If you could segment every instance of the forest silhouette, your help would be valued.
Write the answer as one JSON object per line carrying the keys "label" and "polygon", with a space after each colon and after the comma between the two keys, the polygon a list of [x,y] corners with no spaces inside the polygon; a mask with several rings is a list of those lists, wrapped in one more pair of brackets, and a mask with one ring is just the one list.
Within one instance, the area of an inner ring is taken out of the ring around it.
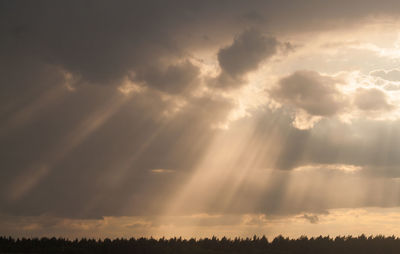
{"label": "forest silhouette", "polygon": [[393,236],[386,237],[381,235],[375,236],[369,236],[361,235],[356,237],[350,236],[338,236],[334,238],[327,236],[311,237],[303,236],[296,239],[291,239],[280,235],[269,241],[266,237],[240,238],[229,239],[225,237],[221,238],[214,237],[210,238],[193,239],[173,238],[168,239],[164,238],[157,239],[151,238],[137,238],[123,239],[119,238],[111,240],[107,238],[98,240],[85,238],[72,240],[61,238],[22,238],[15,239],[11,237],[0,237],[0,253],[89,253],[147,253],[149,254],[158,253],[254,253],[289,254],[293,253],[306,254],[319,253],[317,254],[362,253],[400,253],[400,238]]}

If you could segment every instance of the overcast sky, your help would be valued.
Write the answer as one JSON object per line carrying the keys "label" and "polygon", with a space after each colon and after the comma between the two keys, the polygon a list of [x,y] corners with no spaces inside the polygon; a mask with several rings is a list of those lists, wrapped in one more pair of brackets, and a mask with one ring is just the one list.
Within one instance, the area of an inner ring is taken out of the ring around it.
{"label": "overcast sky", "polygon": [[400,2],[393,0],[372,1],[368,0],[226,1],[190,0],[148,1],[40,1],[0,1],[0,235],[81,237],[182,236],[186,237],[274,235],[281,234],[293,237],[302,235],[391,234],[400,235],[400,31]]}

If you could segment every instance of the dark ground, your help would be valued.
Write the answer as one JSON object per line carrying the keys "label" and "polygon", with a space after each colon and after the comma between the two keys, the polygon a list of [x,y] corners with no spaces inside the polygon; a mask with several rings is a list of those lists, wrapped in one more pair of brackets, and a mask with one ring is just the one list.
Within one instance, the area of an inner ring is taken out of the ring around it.
{"label": "dark ground", "polygon": [[330,253],[340,254],[345,253],[350,253],[354,254],[361,253],[375,253],[379,254],[394,253],[400,253],[400,238],[395,237],[373,236],[367,237],[363,235],[356,237],[349,236],[332,238],[319,236],[315,238],[301,237],[297,239],[291,239],[279,236],[270,241],[266,237],[240,238],[231,239],[223,238],[186,239],[178,238],[167,239],[163,238],[157,240],[152,238],[110,239],[99,240],[89,239],[81,239],[71,240],[60,238],[48,238],[16,239],[9,237],[0,237],[0,253],[145,253],[149,254],[156,253],[245,253],[281,253],[306,253],[308,254],[317,253],[321,254]]}

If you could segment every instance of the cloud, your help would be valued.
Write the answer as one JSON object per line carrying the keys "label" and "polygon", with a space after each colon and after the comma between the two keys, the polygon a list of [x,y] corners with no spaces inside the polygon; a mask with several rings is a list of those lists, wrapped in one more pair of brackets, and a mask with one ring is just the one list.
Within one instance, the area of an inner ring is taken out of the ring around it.
{"label": "cloud", "polygon": [[379,77],[385,80],[392,81],[400,81],[400,70],[396,69],[391,69],[393,70],[377,70],[370,72],[371,77],[372,76]]}
{"label": "cloud", "polygon": [[391,83],[388,83],[384,85],[384,89],[388,91],[395,91],[400,90],[400,85]]}
{"label": "cloud", "polygon": [[[281,169],[293,169],[299,167],[319,168],[324,170],[337,169],[346,173],[368,174],[384,176],[390,178],[397,177],[394,168],[399,165],[400,161],[397,157],[397,151],[395,147],[399,144],[400,140],[396,132],[400,128],[399,121],[382,122],[371,120],[361,119],[348,123],[344,123],[337,119],[325,119],[313,128],[303,132],[302,136],[291,134],[286,141],[285,149],[283,150],[276,166]],[[340,165],[347,165],[345,168]],[[362,149],[359,148],[362,143]]]}
{"label": "cloud", "polygon": [[304,110],[304,111],[313,116],[331,116],[337,114],[345,107],[347,102],[345,97],[336,86],[339,82],[339,81],[327,76],[323,76],[316,72],[310,71],[296,71],[296,72],[279,80],[277,87],[273,88],[270,92],[271,97],[280,103],[288,105],[296,109]]}
{"label": "cloud", "polygon": [[246,30],[236,37],[231,45],[228,46],[219,50],[218,55],[218,60],[221,70],[221,72],[218,78],[218,85],[223,87],[240,86],[243,81],[241,81],[246,74],[257,69],[262,61],[267,59],[276,53],[279,43],[274,37],[266,37],[256,30]]}
{"label": "cloud", "polygon": [[146,69],[142,72],[137,73],[134,78],[136,80],[145,82],[145,84],[156,89],[167,92],[172,94],[181,93],[188,90],[193,90],[193,86],[197,85],[199,81],[199,75],[200,73],[199,68],[192,64],[190,61],[186,60],[186,61],[180,63],[174,64],[164,67],[159,66],[155,67],[151,67]]}
{"label": "cloud", "polygon": [[[70,1],[57,4],[50,1],[41,1],[41,3],[2,3],[2,37],[6,38],[2,43],[2,54],[5,60],[24,56],[37,64],[40,62],[56,66],[88,82],[95,84],[118,84],[122,79],[135,73],[141,73],[143,79],[154,76],[173,75],[168,68],[175,69],[177,61],[191,61],[191,51],[219,47],[231,39],[233,34],[237,34],[249,27],[253,27],[235,38],[231,45],[220,50],[218,56],[221,68],[226,75],[221,75],[221,85],[235,86],[244,74],[257,68],[261,61],[273,55],[277,48],[277,39],[262,34],[270,33],[322,29],[333,26],[331,20],[338,18],[349,21],[375,13],[379,7],[389,14],[393,11],[371,2],[363,2],[363,8],[342,13],[342,2],[336,2],[328,7],[319,3],[311,4],[320,11],[311,11],[309,2],[298,1],[295,5],[274,1],[262,1],[249,5],[240,1],[203,1],[199,3],[192,1],[174,1],[168,5],[158,1],[121,1],[112,4],[105,1],[90,1],[83,5],[80,1]],[[162,85],[152,77],[148,83],[164,91],[176,92],[178,85],[174,84],[175,88],[168,89],[168,85]],[[389,1],[393,7],[397,2]],[[346,5],[357,6],[353,2]],[[26,11],[33,8],[35,12]]]}
{"label": "cloud", "polygon": [[375,120],[394,120],[399,119],[399,113],[395,105],[396,97],[395,91],[389,90],[387,88],[389,81],[385,81],[385,85],[382,90],[382,84],[376,84],[376,78],[370,75],[365,75],[359,72],[352,72],[344,71],[334,75],[323,75],[314,71],[305,70],[301,71],[296,71],[289,75],[279,78],[275,85],[267,90],[269,94],[271,108],[278,107],[282,107],[293,115],[292,125],[299,129],[309,129],[325,119],[336,118],[346,122],[364,118]]}
{"label": "cloud", "polygon": [[364,111],[390,111],[394,109],[394,106],[389,103],[386,94],[381,90],[376,88],[372,88],[368,89],[358,88],[355,95],[354,100],[355,105],[360,109]]}
{"label": "cloud", "polygon": [[305,214],[301,217],[308,221],[312,224],[317,224],[319,221],[319,217],[317,215],[313,215]]}

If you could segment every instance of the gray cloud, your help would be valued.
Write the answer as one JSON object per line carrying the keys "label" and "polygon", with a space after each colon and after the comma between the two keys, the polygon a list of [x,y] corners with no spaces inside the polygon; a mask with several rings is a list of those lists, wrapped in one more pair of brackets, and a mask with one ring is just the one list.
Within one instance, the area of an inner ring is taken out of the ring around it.
{"label": "gray cloud", "polygon": [[400,85],[395,84],[391,83],[389,83],[385,85],[384,88],[385,90],[390,91],[395,91],[400,90]]}
{"label": "gray cloud", "polygon": [[316,116],[330,116],[334,115],[342,110],[346,104],[345,96],[336,88],[337,80],[327,76],[323,76],[316,72],[310,71],[298,71],[288,76],[283,78],[279,82],[277,87],[272,89],[270,93],[275,100],[281,103],[286,104],[297,109],[301,109],[307,112],[308,114]]}
{"label": "gray cloud", "polygon": [[219,50],[218,55],[218,59],[221,69],[221,73],[218,78],[218,85],[225,87],[233,87],[241,85],[244,75],[251,71],[256,70],[261,62],[275,54],[277,52],[278,42],[274,37],[267,37],[263,35],[258,31],[254,30],[246,30],[234,39],[232,44]]}
{"label": "gray cloud", "polygon": [[172,64],[166,67],[157,66],[148,68],[142,72],[137,73],[134,79],[139,81],[143,81],[149,86],[164,91],[174,94],[183,92],[186,90],[192,90],[194,86],[198,84],[199,80],[199,69],[190,62],[186,60],[185,62],[176,64]]}
{"label": "gray cloud", "polygon": [[314,215],[304,214],[302,218],[303,218],[308,221],[312,224],[317,224],[319,221],[319,217],[316,215]]}
{"label": "gray cloud", "polygon": [[[338,120],[330,119],[323,120],[311,130],[303,131],[308,135],[303,135],[294,139],[287,139],[285,149],[291,152],[282,153],[277,167],[283,169],[293,169],[304,165],[323,164],[321,165],[338,164],[343,164],[359,166],[364,169],[360,173],[384,176],[389,178],[398,177],[398,172],[394,169],[400,162],[398,158],[398,152],[396,148],[400,141],[399,136],[396,132],[400,126],[398,121],[385,123],[371,120],[361,120],[355,121],[351,124],[340,123]],[[295,145],[300,142],[301,145]],[[362,149],[359,148],[362,144]]]}
{"label": "gray cloud", "polygon": [[[294,4],[286,1],[256,1],[250,4],[239,1],[203,1],[199,3],[192,1],[172,1],[167,4],[161,1],[120,1],[112,4],[106,1],[90,1],[83,3],[79,1],[72,1],[57,3],[50,1],[41,1],[33,3],[2,2],[1,26],[3,57],[13,57],[19,52],[28,58],[64,68],[75,75],[95,84],[108,84],[117,83],[123,77],[133,72],[146,73],[165,68],[162,63],[187,59],[190,49],[219,46],[229,38],[249,27],[256,27],[261,33],[323,29],[333,26],[331,20],[338,18],[344,22],[359,19],[375,13],[392,13],[398,3],[394,1],[388,1],[389,5],[379,5],[373,1],[355,1],[344,4],[353,11],[343,12],[343,1],[337,1],[328,5],[323,5],[317,1],[298,1]],[[274,52],[276,40],[270,37],[264,37],[248,30],[229,47],[220,51],[221,68],[229,75],[239,75],[256,67],[263,57],[267,57]],[[228,58],[236,61],[227,63]]]}
{"label": "gray cloud", "polygon": [[382,91],[376,88],[367,89],[359,88],[356,92],[354,99],[354,102],[359,109],[366,111],[389,111],[394,109],[394,106],[389,103],[386,94]]}
{"label": "gray cloud", "polygon": [[400,71],[396,69],[391,70],[387,71],[383,70],[378,70],[370,72],[370,75],[382,78],[383,79],[390,81],[400,81]]}

